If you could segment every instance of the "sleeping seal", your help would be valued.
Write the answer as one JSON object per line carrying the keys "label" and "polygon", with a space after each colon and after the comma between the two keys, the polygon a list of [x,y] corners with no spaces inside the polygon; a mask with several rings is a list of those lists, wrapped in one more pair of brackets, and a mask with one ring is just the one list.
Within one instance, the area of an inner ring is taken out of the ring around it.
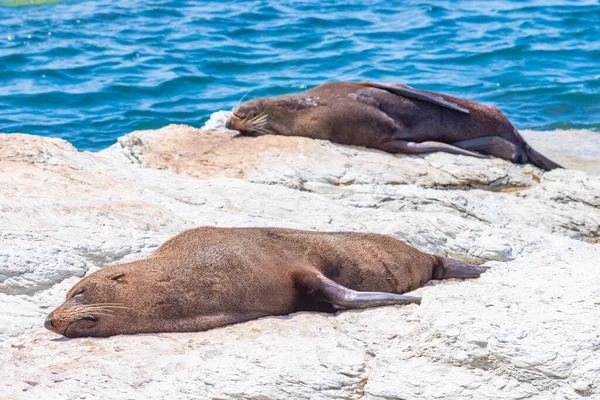
{"label": "sleeping seal", "polygon": [[432,92],[424,91],[398,84],[337,82],[324,84],[298,94],[261,98],[248,101],[236,108],[226,124],[228,128],[239,131],[241,135],[255,136],[265,134],[275,134],[289,136],[302,136],[333,141],[340,144],[363,146],[393,153],[415,154],[439,151],[478,157],[494,156],[516,163],[529,163],[546,170],[562,167],[531,148],[505,116],[495,107]]}
{"label": "sleeping seal", "polygon": [[108,266],[84,278],[69,291],[64,303],[46,317],[45,328],[68,337],[96,336],[103,337],[120,334],[200,331],[270,315],[281,315],[303,310],[327,312],[345,308],[350,309],[396,304],[420,303],[420,298],[400,294],[422,286],[431,279],[458,278],[474,278],[485,272],[485,268],[422,252],[390,236],[356,233],[324,233],[272,228],[224,228],[204,227],[183,232],[166,242],[150,258],[128,263]]}

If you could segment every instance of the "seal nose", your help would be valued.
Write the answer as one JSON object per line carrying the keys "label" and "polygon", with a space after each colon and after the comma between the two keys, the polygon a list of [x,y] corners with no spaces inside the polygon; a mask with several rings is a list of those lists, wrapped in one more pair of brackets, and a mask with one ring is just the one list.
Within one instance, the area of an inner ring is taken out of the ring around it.
{"label": "seal nose", "polygon": [[56,327],[53,323],[52,318],[49,316],[47,316],[44,322],[44,327],[49,330],[55,332],[57,332],[57,328]]}

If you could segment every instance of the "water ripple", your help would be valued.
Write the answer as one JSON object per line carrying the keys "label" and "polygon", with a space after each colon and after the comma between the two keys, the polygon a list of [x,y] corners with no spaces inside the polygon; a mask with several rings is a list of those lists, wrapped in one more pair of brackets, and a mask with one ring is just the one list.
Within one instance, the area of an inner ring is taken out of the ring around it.
{"label": "water ripple", "polygon": [[[185,123],[200,127],[213,111],[233,107],[244,93],[251,89],[250,97],[296,92],[329,80],[376,80],[400,82],[497,105],[521,128],[548,129],[579,127],[600,130],[600,7],[598,1],[484,1],[388,2],[383,0],[314,2],[241,1],[233,3],[210,1],[107,0],[87,1],[66,0],[55,4],[0,8],[0,131],[64,137],[81,149],[100,149],[113,143],[117,137],[136,129],[158,128],[169,123]],[[25,1],[0,0],[0,4],[17,5]]]}

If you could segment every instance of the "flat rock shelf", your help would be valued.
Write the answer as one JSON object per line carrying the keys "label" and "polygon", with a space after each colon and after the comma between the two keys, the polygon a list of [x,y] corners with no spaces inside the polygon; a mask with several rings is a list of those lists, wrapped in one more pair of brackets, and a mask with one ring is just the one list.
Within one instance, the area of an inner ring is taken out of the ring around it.
{"label": "flat rock shelf", "polygon": [[[573,169],[544,172],[529,165],[514,165],[499,159],[481,159],[438,153],[421,156],[391,155],[377,151],[304,138],[270,136],[236,139],[221,127],[226,114],[216,113],[203,130],[175,124],[155,131],[139,131],[123,136],[115,145],[98,153],[80,152],[64,140],[17,134],[0,136],[0,398],[107,398],[390,399],[575,399],[600,397],[600,248],[600,179],[596,168],[600,153],[579,161],[572,155],[537,146],[538,133],[526,134],[532,145]],[[412,293],[423,297],[422,305],[396,306],[332,314],[304,313],[266,318],[200,333],[118,336],[105,339],[62,339],[43,328],[43,319],[78,279],[108,264],[147,257],[165,240],[183,230],[204,225],[233,226],[272,226],[329,231],[343,230],[391,234],[423,250],[488,265],[491,269],[478,280],[434,282]],[[560,141],[566,133],[557,131],[553,137]]]}

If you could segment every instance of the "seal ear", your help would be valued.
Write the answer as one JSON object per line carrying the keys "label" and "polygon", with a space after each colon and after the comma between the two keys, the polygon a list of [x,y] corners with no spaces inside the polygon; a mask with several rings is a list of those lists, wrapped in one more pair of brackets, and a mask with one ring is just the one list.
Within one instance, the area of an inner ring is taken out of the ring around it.
{"label": "seal ear", "polygon": [[108,278],[110,279],[119,282],[123,280],[121,279],[125,277],[125,273],[118,273],[120,274],[113,275]]}

